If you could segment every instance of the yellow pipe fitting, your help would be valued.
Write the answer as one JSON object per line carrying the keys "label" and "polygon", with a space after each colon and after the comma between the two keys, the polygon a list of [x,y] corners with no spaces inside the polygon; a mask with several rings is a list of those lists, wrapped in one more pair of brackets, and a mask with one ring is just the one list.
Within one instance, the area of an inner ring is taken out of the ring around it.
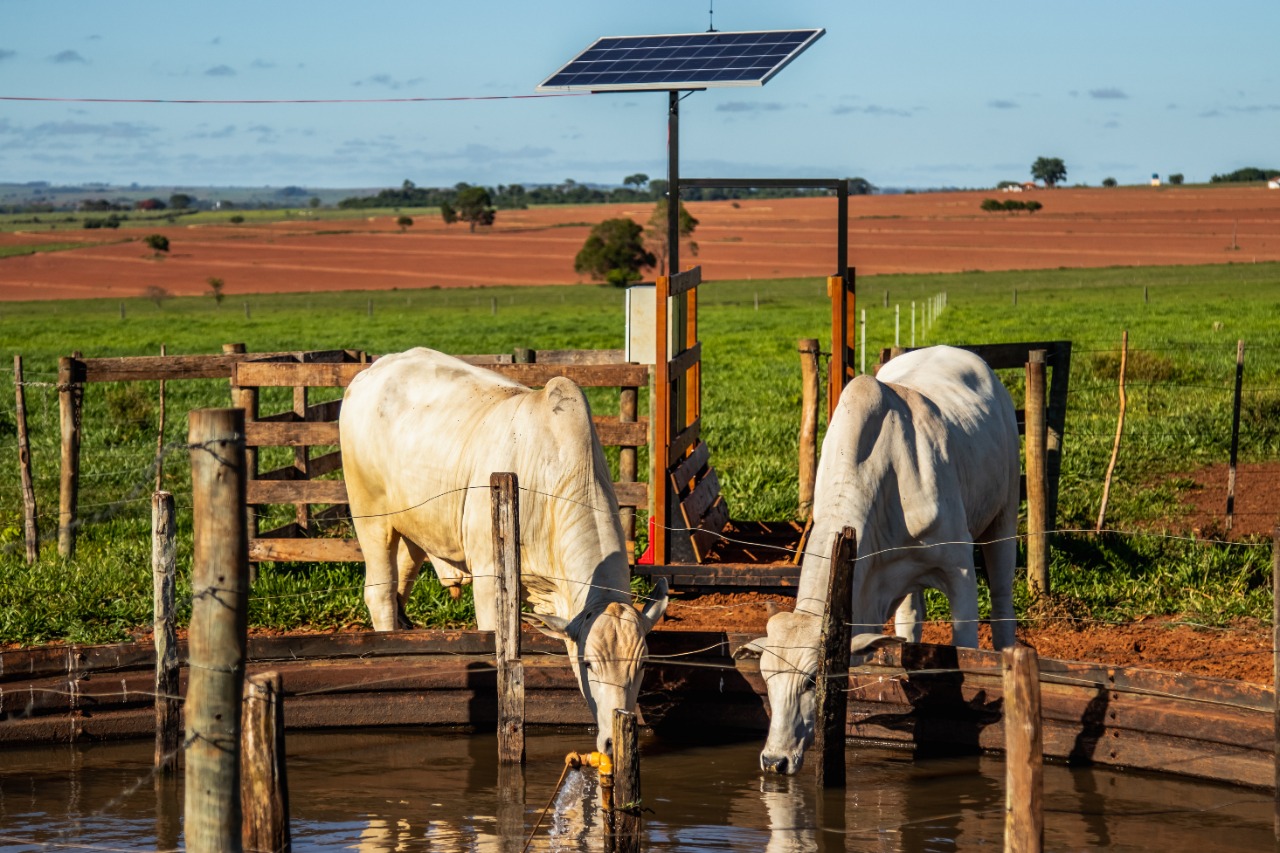
{"label": "yellow pipe fitting", "polygon": [[612,761],[608,754],[593,751],[586,753],[570,752],[565,757],[565,765],[577,769],[584,765],[596,768],[600,775],[612,775]]}

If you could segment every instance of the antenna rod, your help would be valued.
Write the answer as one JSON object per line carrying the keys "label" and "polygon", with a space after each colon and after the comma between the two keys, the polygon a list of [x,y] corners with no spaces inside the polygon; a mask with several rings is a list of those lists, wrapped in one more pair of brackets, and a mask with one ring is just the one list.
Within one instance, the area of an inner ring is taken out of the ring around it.
{"label": "antenna rod", "polygon": [[708,32],[716,32],[714,25],[714,0],[709,0],[709,25]]}

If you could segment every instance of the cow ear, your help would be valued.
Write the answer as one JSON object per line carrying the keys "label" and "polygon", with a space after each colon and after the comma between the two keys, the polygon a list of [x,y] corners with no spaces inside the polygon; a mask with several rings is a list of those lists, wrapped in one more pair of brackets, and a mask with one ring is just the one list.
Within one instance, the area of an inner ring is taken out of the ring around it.
{"label": "cow ear", "polygon": [[665,577],[659,577],[657,584],[647,606],[642,615],[650,631],[663,618],[669,602],[667,581]]}
{"label": "cow ear", "polygon": [[568,631],[570,620],[557,616],[532,613],[522,614],[522,620],[533,627],[546,636],[565,641],[573,640]]}
{"label": "cow ear", "polygon": [[856,634],[851,638],[850,647],[851,654],[868,654],[880,648],[890,645],[903,643],[902,638],[892,635],[869,633]]}
{"label": "cow ear", "polygon": [[733,656],[734,660],[755,659],[762,657],[765,649],[764,645],[766,637],[758,637],[740,647],[733,652]]}

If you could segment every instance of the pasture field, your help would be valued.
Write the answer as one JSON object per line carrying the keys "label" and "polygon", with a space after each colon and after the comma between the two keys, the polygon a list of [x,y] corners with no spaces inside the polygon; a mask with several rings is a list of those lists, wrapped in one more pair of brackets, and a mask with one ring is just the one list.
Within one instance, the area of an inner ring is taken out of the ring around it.
{"label": "pasture field", "polygon": [[[1054,540],[1052,581],[1062,612],[1121,620],[1173,614],[1214,625],[1270,614],[1270,540],[1238,533],[1271,530],[1278,506],[1237,499],[1235,542],[1215,543],[1192,509],[1203,496],[1193,472],[1228,460],[1237,339],[1247,342],[1240,445],[1242,463],[1280,462],[1280,262],[1225,265],[870,276],[859,279],[859,305],[867,310],[868,367],[880,348],[894,343],[895,305],[901,310],[902,344],[910,344],[910,304],[946,292],[949,305],[928,330],[917,314],[916,344],[1071,339],[1074,347],[1059,517],[1063,531],[1093,528],[1115,431],[1120,332],[1129,330],[1129,405],[1125,435],[1109,508],[1107,536],[1061,533]],[[382,354],[421,344],[456,353],[510,352],[514,348],[621,348],[624,295],[611,288],[582,285],[258,295],[216,302],[207,296],[0,303],[0,338],[8,355],[23,355],[44,556],[33,568],[23,558],[12,387],[0,403],[0,569],[0,643],[114,641],[146,628],[150,620],[150,505],[158,412],[156,383],[89,385],[85,394],[81,511],[87,520],[73,561],[56,557],[58,454],[57,358],[78,349],[87,357],[204,352],[237,340],[257,351],[348,348]],[[712,282],[702,288],[700,326],[704,343],[704,429],[732,516],[745,520],[794,517],[799,388],[798,337],[829,338],[825,281],[813,278]],[[366,626],[359,565],[267,565],[251,597],[251,625],[262,630]],[[227,384],[216,381],[168,382],[164,476],[180,507],[179,567],[184,581],[191,554],[185,411],[229,404]],[[409,610],[419,624],[454,625],[469,619],[468,598],[453,604],[435,583],[421,583]],[[1021,399],[1021,375],[1005,376],[1016,401]],[[603,410],[617,402],[596,394],[592,404]],[[946,603],[933,600],[930,615],[942,616]]]}

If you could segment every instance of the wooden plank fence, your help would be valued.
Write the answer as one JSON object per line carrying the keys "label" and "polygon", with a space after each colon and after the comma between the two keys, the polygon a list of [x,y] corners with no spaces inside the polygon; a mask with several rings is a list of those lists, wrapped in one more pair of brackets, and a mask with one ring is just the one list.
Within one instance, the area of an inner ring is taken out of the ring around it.
{"label": "wooden plank fence", "polygon": [[[235,363],[231,383],[243,400],[246,411],[246,442],[253,455],[246,492],[247,511],[259,518],[265,506],[294,504],[295,520],[266,532],[252,531],[249,552],[253,562],[363,561],[358,542],[345,532],[340,522],[350,516],[344,481],[329,476],[341,472],[338,422],[340,400],[309,405],[307,395],[311,388],[344,388],[369,364],[369,360],[318,363],[280,357]],[[635,450],[649,445],[648,419],[637,416],[635,403],[640,388],[649,386],[649,366],[625,362],[622,351],[544,351],[520,350],[515,357],[507,355],[461,355],[459,359],[486,368],[531,387],[538,387],[557,376],[565,376],[585,388],[619,388],[619,414],[599,414],[592,416],[601,444],[621,448],[620,480],[613,485],[623,514],[630,554],[634,554],[634,510],[649,507],[649,484],[636,481]],[[265,416],[260,410],[260,393],[264,388],[294,388],[293,409]],[[269,448],[293,448],[294,462],[263,472],[256,471],[256,460]]]}

